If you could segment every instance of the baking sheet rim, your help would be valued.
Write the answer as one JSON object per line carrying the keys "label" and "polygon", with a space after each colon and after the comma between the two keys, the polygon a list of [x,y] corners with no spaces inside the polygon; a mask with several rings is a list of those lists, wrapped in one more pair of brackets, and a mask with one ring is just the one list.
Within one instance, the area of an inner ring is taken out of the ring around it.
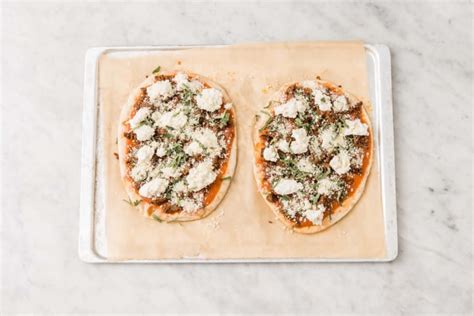
{"label": "baking sheet rim", "polygon": [[110,52],[120,52],[147,51],[188,49],[195,47],[221,47],[225,45],[185,46],[147,46],[125,47],[95,47],[87,50],[85,61],[83,122],[82,143],[81,178],[81,190],[79,224],[79,243],[78,248],[80,260],[91,263],[248,263],[271,262],[388,262],[394,260],[398,254],[398,241],[396,205],[393,126],[390,53],[387,46],[379,44],[365,44],[366,51],[369,57],[373,59],[374,68],[373,73],[369,73],[369,94],[375,110],[374,117],[377,121],[378,154],[380,163],[380,170],[382,199],[384,218],[386,256],[382,258],[268,258],[242,259],[208,259],[196,257],[177,259],[160,259],[146,260],[142,259],[126,260],[111,260],[97,253],[95,242],[96,232],[95,221],[96,211],[95,206],[96,184],[97,129],[98,99],[97,91],[98,59],[102,54]]}

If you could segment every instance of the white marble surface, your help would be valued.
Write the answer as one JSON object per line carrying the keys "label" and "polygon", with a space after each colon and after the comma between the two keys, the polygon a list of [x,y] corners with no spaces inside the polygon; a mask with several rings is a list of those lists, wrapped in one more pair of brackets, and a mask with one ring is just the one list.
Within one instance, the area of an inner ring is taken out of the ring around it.
{"label": "white marble surface", "polygon": [[[2,255],[1,310],[5,313],[30,312],[53,313],[131,312],[220,313],[224,312],[397,314],[430,313],[472,313],[472,299],[472,3],[435,3],[430,1],[413,4],[395,3],[364,4],[346,3],[226,3],[132,4],[114,3],[64,4],[49,2],[40,4],[2,3],[2,100]],[[393,79],[400,255],[395,262],[387,264],[321,264],[93,265],[81,263],[77,255],[82,93],[84,52],[89,46],[122,45],[234,43],[245,41],[347,39],[358,39],[373,43],[385,43],[391,48],[393,56]]]}

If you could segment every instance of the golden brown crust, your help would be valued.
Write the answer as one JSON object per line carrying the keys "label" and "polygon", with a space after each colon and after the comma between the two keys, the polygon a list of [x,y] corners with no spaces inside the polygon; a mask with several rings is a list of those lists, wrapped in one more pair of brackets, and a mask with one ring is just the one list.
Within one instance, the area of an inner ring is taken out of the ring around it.
{"label": "golden brown crust", "polygon": [[[119,121],[118,134],[118,148],[120,171],[123,184],[129,197],[130,201],[142,201],[136,207],[145,216],[160,221],[167,222],[190,221],[201,219],[209,215],[218,205],[224,197],[230,185],[231,181],[215,180],[221,182],[218,190],[211,202],[195,212],[189,213],[182,211],[167,214],[162,206],[152,204],[138,194],[133,180],[128,176],[129,170],[126,161],[126,157],[128,153],[128,139],[123,135],[129,130],[126,123],[133,115],[133,110],[136,104],[141,101],[142,93],[142,89],[151,85],[156,81],[157,75],[151,75],[135,89],[131,93],[126,103],[122,108]],[[232,120],[233,138],[226,164],[227,166],[222,174],[219,174],[220,179],[228,177],[232,177],[236,166],[237,158],[236,114],[233,106],[230,110]],[[199,81],[209,87],[215,88],[221,91],[223,95],[223,104],[232,102],[226,91],[216,83],[209,79],[202,76],[187,72],[179,71],[186,73],[189,77]],[[176,75],[176,71],[159,72],[160,77],[172,78]]]}
{"label": "golden brown crust", "polygon": [[[288,228],[298,233],[309,234],[320,232],[332,226],[348,214],[358,201],[364,192],[366,182],[371,169],[373,158],[373,132],[369,117],[366,110],[362,104],[361,121],[368,125],[369,135],[369,145],[365,155],[368,155],[367,161],[364,167],[362,177],[355,191],[338,206],[332,212],[331,216],[325,216],[321,224],[322,225],[298,226],[296,222],[288,218],[280,211],[279,203],[268,201],[267,196],[272,193],[267,182],[265,180],[263,157],[261,157],[262,144],[260,131],[264,126],[266,121],[266,117],[258,115],[254,128],[252,137],[254,142],[254,174],[257,184],[258,190],[277,218]],[[313,81],[328,88],[332,91],[338,94],[344,94],[352,105],[359,102],[358,98],[345,91],[340,87],[326,81],[321,80],[318,78]],[[269,99],[265,110],[273,112],[275,102],[280,102],[285,96],[286,90],[299,82],[292,82],[284,85]]]}

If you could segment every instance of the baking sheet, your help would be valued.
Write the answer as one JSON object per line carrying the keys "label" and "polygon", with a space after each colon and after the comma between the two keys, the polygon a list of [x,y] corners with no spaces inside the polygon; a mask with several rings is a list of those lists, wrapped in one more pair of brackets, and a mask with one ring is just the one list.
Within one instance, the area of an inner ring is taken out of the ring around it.
{"label": "baking sheet", "polygon": [[[95,142],[96,128],[87,129],[87,125],[91,127],[97,126],[99,135],[101,126],[94,123],[96,118],[97,90],[96,82],[97,78],[96,68],[98,57],[114,53],[115,57],[140,56],[144,54],[152,54],[158,50],[174,50],[183,48],[164,47],[158,48],[146,47],[142,48],[99,48],[89,51],[87,68],[86,73],[84,128],[83,175],[81,207],[81,224],[80,255],[83,260],[91,262],[109,261],[104,232],[105,224],[104,217],[105,211],[102,198],[103,194],[103,178],[101,162],[102,152],[94,152],[104,148],[100,138]],[[292,255],[270,259],[254,256],[245,261],[358,261],[362,260],[377,261],[392,260],[397,254],[396,229],[395,198],[393,170],[393,140],[391,114],[390,63],[388,51],[385,47],[381,46],[366,45],[367,60],[370,92],[373,106],[373,122],[376,139],[376,158],[382,159],[383,164],[374,167],[381,182],[384,219],[385,241],[383,256],[362,257],[358,256],[322,257],[316,258],[296,257]],[[218,208],[210,217],[207,224],[220,223],[216,218],[225,216],[225,211],[220,213]],[[204,261],[197,251],[191,258],[173,259],[166,261]],[[230,258],[211,259],[206,255],[207,261],[239,261],[241,256],[233,257],[229,254]],[[167,260],[152,260],[152,262],[161,262]],[[97,173],[90,172],[97,167]],[[272,213],[266,210],[267,214],[271,217]],[[90,140],[92,144],[88,144],[85,140]],[[276,227],[280,232],[282,227]],[[88,87],[87,83],[93,83]],[[156,224],[150,221],[150,225]]]}

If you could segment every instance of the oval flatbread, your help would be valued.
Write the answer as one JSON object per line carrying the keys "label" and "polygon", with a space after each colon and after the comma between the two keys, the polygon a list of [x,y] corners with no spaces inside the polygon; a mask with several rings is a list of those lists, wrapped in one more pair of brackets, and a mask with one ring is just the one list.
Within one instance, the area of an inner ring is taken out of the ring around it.
{"label": "oval flatbread", "polygon": [[131,204],[136,207],[146,216],[159,221],[187,221],[200,219],[211,213],[223,198],[229,186],[236,164],[236,116],[230,98],[222,87],[208,79],[192,73],[169,71],[151,75],[131,93],[121,113],[118,131],[118,148],[121,176]]}
{"label": "oval flatbread", "polygon": [[346,215],[354,206],[362,195],[372,164],[373,134],[368,116],[362,102],[336,85],[316,79],[307,81],[286,84],[275,94],[257,117],[254,133],[255,176],[259,190],[279,220],[294,231],[301,233],[315,233],[330,227]]}

